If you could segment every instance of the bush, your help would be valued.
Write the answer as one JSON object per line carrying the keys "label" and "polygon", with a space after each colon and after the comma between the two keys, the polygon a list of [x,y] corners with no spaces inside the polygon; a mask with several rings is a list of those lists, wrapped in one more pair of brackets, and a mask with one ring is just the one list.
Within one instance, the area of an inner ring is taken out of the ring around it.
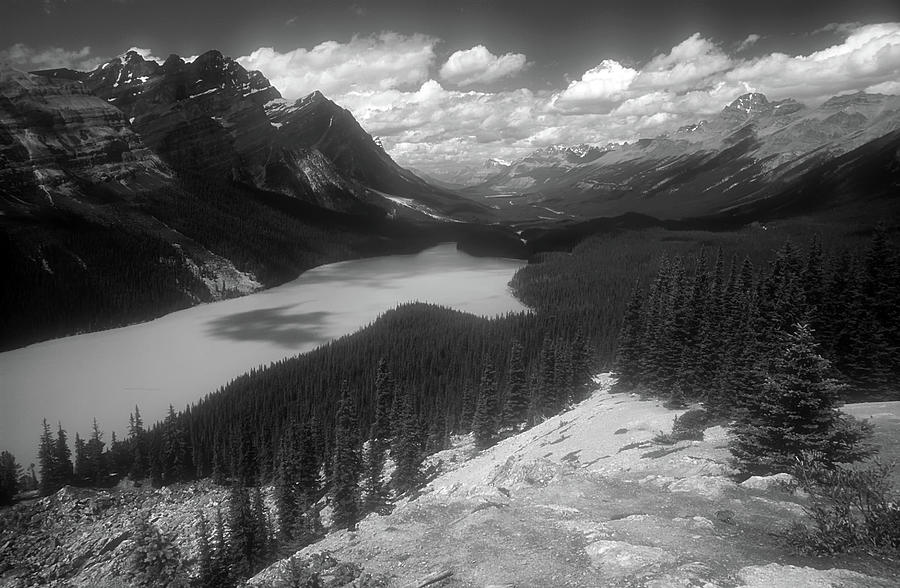
{"label": "bush", "polygon": [[867,469],[833,468],[825,466],[820,456],[807,454],[799,458],[793,472],[799,486],[810,494],[810,504],[806,509],[813,522],[811,527],[799,523],[787,531],[786,537],[791,544],[806,551],[828,554],[854,550],[879,551],[900,551],[900,510],[889,481],[893,466],[876,463]]}
{"label": "bush", "polygon": [[671,433],[661,433],[657,435],[653,439],[655,443],[670,445],[683,440],[704,440],[704,431],[709,422],[710,417],[707,410],[700,408],[695,408],[687,411],[680,416],[674,419]]}
{"label": "bush", "polygon": [[703,440],[704,436],[704,431],[708,424],[710,419],[710,414],[704,409],[700,408],[696,408],[687,411],[680,416],[676,418],[673,424],[672,435],[677,440]]}

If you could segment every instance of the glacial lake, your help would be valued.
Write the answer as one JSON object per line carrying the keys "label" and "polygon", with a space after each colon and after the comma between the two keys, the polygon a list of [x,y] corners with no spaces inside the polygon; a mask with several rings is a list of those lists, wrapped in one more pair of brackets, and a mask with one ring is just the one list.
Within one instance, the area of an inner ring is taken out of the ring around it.
{"label": "glacial lake", "polygon": [[484,316],[525,309],[511,294],[507,283],[524,261],[474,257],[458,251],[453,243],[433,247],[418,254],[387,256],[335,263],[310,270],[287,284],[240,298],[192,307],[146,323],[43,342],[0,354],[0,449],[12,452],[24,467],[37,460],[37,446],[44,417],[55,431],[60,420],[73,447],[75,432],[87,437],[95,416],[108,444],[113,430],[121,440],[127,433],[128,416],[138,404],[146,426],[163,417],[170,403],[180,410],[249,369],[304,352],[365,326],[384,312],[406,301],[429,302]]}

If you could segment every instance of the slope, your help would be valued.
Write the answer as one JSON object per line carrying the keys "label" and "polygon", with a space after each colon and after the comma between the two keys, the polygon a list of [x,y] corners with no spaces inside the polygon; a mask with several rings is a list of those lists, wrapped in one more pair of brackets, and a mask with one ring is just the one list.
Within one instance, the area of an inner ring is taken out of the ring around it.
{"label": "slope", "polygon": [[[292,571],[322,554],[360,569],[391,586],[421,586],[431,577],[437,586],[830,586],[890,586],[897,572],[896,563],[848,558],[816,562],[786,552],[768,533],[803,516],[803,499],[778,490],[776,480],[754,478],[740,485],[731,479],[723,428],[707,429],[705,441],[681,442],[660,449],[651,441],[658,431],[669,429],[675,413],[632,395],[609,395],[609,378],[604,376],[595,395],[569,410],[476,455],[467,443],[433,456],[430,461],[441,472],[418,495],[400,503],[389,516],[368,515],[355,532],[340,531],[261,572],[248,583],[252,586],[268,586],[290,581]],[[864,404],[854,408],[858,414],[890,414],[890,419],[876,421],[896,433],[898,405],[867,410]]]}

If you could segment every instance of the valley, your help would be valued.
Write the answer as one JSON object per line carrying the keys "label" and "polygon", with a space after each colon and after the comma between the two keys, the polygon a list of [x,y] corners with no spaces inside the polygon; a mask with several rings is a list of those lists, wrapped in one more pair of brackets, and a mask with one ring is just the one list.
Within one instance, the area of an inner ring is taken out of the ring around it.
{"label": "valley", "polygon": [[283,285],[240,298],[201,305],[132,326],[63,338],[0,353],[0,447],[7,448],[24,461],[35,461],[40,420],[60,421],[71,431],[88,431],[94,418],[109,432],[127,433],[125,417],[138,405],[149,423],[163,418],[169,405],[183,409],[241,374],[307,351],[354,332],[377,319],[379,315],[405,302],[426,302],[486,317],[524,310],[522,304],[510,294],[507,284],[522,261],[476,257],[457,251],[455,244],[444,244],[417,254],[379,257],[320,266]]}
{"label": "valley", "polygon": [[[522,3],[503,23],[486,17],[484,31],[501,30],[511,19],[546,35],[525,54],[510,45],[501,53],[458,37],[457,21],[503,3],[462,3],[426,21],[453,31],[454,41],[415,29],[412,7],[384,22],[390,2],[345,6],[287,13],[272,2],[234,18],[226,5],[184,6],[157,31],[179,55],[136,47],[99,52],[86,44],[77,51],[12,44],[0,54],[0,588],[83,586],[317,588],[594,586],[706,588],[889,587],[900,574],[900,472],[890,466],[900,447],[900,22],[864,23],[838,16],[778,38],[788,6],[757,13],[771,29],[691,36],[661,54],[663,34],[622,42],[653,19],[625,4],[635,21],[576,42],[580,29],[615,21],[617,9],[560,28]],[[40,2],[46,22],[68,10],[73,31],[88,31],[71,2]],[[93,40],[154,28],[155,9]],[[219,18],[233,27],[172,37],[181,20],[200,31]],[[137,7],[117,1],[96,22]],[[267,46],[246,44],[265,29]],[[349,41],[331,39],[339,21]],[[508,29],[507,39],[536,40]]]}

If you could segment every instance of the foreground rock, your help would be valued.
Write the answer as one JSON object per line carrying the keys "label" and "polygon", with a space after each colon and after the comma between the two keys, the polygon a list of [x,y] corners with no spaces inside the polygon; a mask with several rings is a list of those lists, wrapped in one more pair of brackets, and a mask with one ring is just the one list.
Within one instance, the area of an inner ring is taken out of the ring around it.
{"label": "foreground rock", "polygon": [[[476,455],[469,440],[459,440],[455,447],[430,458],[443,471],[414,499],[402,501],[389,516],[369,515],[354,532],[340,531],[294,555],[295,562],[326,553],[394,586],[418,586],[429,577],[450,572],[437,586],[739,586],[830,586],[888,586],[900,571],[896,564],[860,562],[848,557],[837,564],[824,559],[809,568],[809,560],[793,557],[770,533],[804,517],[803,498],[785,492],[775,484],[749,488],[732,481],[726,434],[721,427],[708,429],[704,440],[659,447],[652,442],[657,433],[670,430],[674,414],[657,403],[629,395],[607,393],[608,380],[601,381],[602,390],[575,408]],[[287,562],[279,562],[251,579],[250,586],[273,586],[286,581]]]}

